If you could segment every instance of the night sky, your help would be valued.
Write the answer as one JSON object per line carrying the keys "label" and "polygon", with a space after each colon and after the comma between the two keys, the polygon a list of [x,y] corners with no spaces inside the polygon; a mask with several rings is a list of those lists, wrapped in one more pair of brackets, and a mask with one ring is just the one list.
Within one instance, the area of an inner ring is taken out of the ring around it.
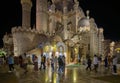
{"label": "night sky", "polygon": [[[112,39],[113,41],[120,40],[120,29],[119,31],[120,25],[120,20],[119,22],[120,17],[120,13],[119,4],[118,0],[117,1],[111,0],[79,0],[80,2],[80,6],[83,10],[85,12],[86,10],[90,10],[90,17],[94,18],[96,23],[98,27],[103,27],[104,29],[104,33],[105,39]],[[0,47],[2,47],[3,41],[2,43],[2,38],[5,33],[5,32],[9,33],[11,32],[11,28],[15,26],[21,26],[22,24],[22,17],[21,17],[22,15],[21,10],[22,12],[21,7],[20,0],[1,0],[0,3],[0,32],[1,30],[0,35]],[[32,27],[35,23],[35,0],[31,0],[34,2],[33,4],[31,17],[32,21],[31,20],[31,25]]]}

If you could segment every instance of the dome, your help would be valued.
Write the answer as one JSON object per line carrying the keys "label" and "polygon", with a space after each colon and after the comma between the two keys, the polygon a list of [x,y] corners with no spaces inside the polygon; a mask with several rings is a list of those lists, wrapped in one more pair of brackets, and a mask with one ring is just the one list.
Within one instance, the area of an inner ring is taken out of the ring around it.
{"label": "dome", "polygon": [[90,26],[90,23],[88,18],[84,17],[85,18],[81,18],[78,22],[78,29],[79,27]]}

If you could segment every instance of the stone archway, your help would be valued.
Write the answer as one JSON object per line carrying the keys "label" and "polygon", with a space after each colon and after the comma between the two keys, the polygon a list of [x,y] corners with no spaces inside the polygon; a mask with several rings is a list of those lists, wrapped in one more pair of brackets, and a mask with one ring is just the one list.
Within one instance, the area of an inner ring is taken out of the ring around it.
{"label": "stone archway", "polygon": [[57,48],[57,50],[56,48],[57,52],[61,53],[65,53],[66,51],[66,46],[63,42],[59,42],[56,44]]}
{"label": "stone archway", "polygon": [[58,42],[56,45],[56,49],[57,47],[56,51],[58,52],[58,57],[60,55],[64,55],[66,59],[65,60],[66,64],[70,63],[69,62],[69,57],[67,53],[67,47],[64,42]]}

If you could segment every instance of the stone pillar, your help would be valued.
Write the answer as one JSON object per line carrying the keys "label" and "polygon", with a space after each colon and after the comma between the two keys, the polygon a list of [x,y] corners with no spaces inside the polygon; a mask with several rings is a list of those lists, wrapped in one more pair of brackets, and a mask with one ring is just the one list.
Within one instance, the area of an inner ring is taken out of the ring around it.
{"label": "stone pillar", "polygon": [[104,39],[103,32],[103,28],[99,28],[98,32],[99,31],[98,37],[99,39],[98,38],[99,42],[98,40],[99,44],[99,48],[97,49],[99,49],[98,53],[100,54],[98,55],[103,55],[104,53]]}
{"label": "stone pillar", "polygon": [[90,56],[93,57],[94,55],[94,34],[93,30],[90,30]]}
{"label": "stone pillar", "polygon": [[26,27],[29,28],[30,26],[31,21],[30,23],[31,19],[31,17],[30,19],[31,15],[31,10],[32,4],[31,0],[21,0],[22,10],[22,27]]}
{"label": "stone pillar", "polygon": [[79,2],[76,0],[75,0],[74,9],[74,10],[76,13],[76,22],[75,31],[77,34],[77,29],[79,18],[78,20],[79,15],[77,15],[79,8]]}
{"label": "stone pillar", "polygon": [[40,31],[47,32],[48,20],[47,6],[47,0],[36,0],[36,28],[40,33]]}

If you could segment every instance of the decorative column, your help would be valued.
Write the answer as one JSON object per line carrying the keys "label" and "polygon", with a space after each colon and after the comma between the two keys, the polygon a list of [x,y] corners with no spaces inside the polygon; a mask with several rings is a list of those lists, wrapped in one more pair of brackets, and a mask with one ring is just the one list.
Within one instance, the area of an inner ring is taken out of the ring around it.
{"label": "decorative column", "polygon": [[21,0],[22,10],[22,27],[24,27],[29,28],[30,26],[31,21],[30,23],[31,19],[31,17],[30,19],[31,15],[31,10],[32,4],[31,0]]}
{"label": "decorative column", "polygon": [[47,6],[47,0],[36,0],[36,27],[37,31],[40,31],[38,32],[42,31],[46,33],[47,31],[48,23],[48,19]]}
{"label": "decorative column", "polygon": [[78,20],[79,15],[77,15],[79,8],[79,2],[76,0],[74,0],[75,4],[74,5],[74,10],[76,13],[76,22],[75,31],[77,34],[77,29],[79,18]]}
{"label": "decorative column", "polygon": [[99,46],[98,50],[99,49],[98,51],[99,55],[103,55],[104,53],[104,43],[102,42],[104,42],[103,29],[104,28],[99,28],[98,31],[99,31],[98,34],[99,32],[98,37],[98,45],[99,43],[98,48]]}

